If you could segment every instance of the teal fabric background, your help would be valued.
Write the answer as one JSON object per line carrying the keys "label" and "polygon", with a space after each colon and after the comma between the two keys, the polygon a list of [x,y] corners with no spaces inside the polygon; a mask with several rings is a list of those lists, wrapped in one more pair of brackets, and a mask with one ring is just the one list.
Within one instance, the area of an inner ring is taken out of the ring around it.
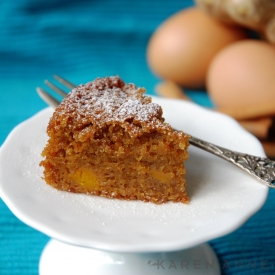
{"label": "teal fabric background", "polygon": [[[35,88],[42,85],[44,78],[51,78],[53,74],[59,74],[77,84],[86,82],[98,77],[113,75],[118,75],[127,82],[133,82],[140,86],[146,87],[148,94],[154,94],[154,86],[159,80],[150,71],[146,62],[146,48],[149,38],[160,23],[179,10],[194,5],[191,0],[158,1],[94,0],[80,0],[76,1],[68,0],[18,0],[14,1],[2,0],[0,4],[0,146],[14,126],[33,115],[47,105],[35,93]],[[274,190],[270,190],[268,199],[262,210],[250,219],[239,229],[233,233],[210,242],[218,255],[221,265],[223,274],[275,274],[275,222],[274,218],[275,194]],[[0,199],[0,275],[7,275],[19,274],[23,275],[37,274],[40,254],[49,238],[24,224],[15,217]],[[204,91],[198,92],[189,91],[190,96],[198,103],[205,106],[211,106],[211,102]],[[248,261],[256,263],[256,268],[247,266]]]}

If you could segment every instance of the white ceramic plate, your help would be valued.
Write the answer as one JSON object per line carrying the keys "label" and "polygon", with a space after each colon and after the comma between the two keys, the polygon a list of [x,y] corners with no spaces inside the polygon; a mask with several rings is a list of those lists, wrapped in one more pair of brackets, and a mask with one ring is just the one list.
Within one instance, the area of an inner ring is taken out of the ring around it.
{"label": "white ceramic plate", "polygon": [[[188,193],[191,200],[188,205],[180,203],[168,203],[160,205],[138,201],[123,201],[80,194],[73,194],[56,190],[48,185],[41,179],[42,169],[39,165],[41,158],[40,154],[47,140],[46,128],[53,109],[47,108],[21,124],[12,131],[1,148],[0,155],[0,194],[7,205],[16,216],[27,224],[51,237],[71,244],[119,252],[146,252],[169,251],[188,248],[229,233],[238,228],[262,206],[267,197],[268,189],[249,175],[221,159],[199,149],[191,146],[189,151],[190,157],[186,164],[187,172]],[[154,101],[162,106],[166,120],[175,128],[184,130],[188,133],[216,144],[230,149],[260,156],[264,156],[264,152],[258,140],[244,130],[233,120],[226,116],[202,108],[194,104],[181,101],[154,98]]]}

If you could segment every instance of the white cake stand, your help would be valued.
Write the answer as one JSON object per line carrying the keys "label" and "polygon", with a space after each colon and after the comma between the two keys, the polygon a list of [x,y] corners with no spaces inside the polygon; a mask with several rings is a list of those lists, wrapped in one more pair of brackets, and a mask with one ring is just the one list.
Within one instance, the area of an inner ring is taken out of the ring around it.
{"label": "white cake stand", "polygon": [[79,274],[86,275],[94,274],[107,275],[111,274],[118,275],[139,275],[144,274],[148,275],[169,274],[216,275],[220,274],[220,268],[218,260],[212,248],[208,244],[203,244],[196,247],[185,250],[174,252],[144,253],[125,253],[107,252],[89,248],[84,248],[66,244],[52,239],[45,248],[42,254],[40,262],[40,275],[58,275],[62,274],[71,275]]}
{"label": "white cake stand", "polygon": [[[196,148],[190,147],[188,160],[186,164],[187,172],[188,193],[191,200],[189,205],[178,203],[168,203],[160,205],[138,201],[123,201],[79,194],[73,194],[56,190],[46,184],[41,178],[42,170],[39,166],[42,151],[47,141],[46,128],[53,109],[47,108],[15,128],[7,138],[0,151],[0,195],[11,210],[18,218],[30,226],[46,234],[52,238],[43,251],[40,262],[40,275],[67,274],[121,274],[145,274],[220,274],[220,267],[214,252],[206,242],[215,238],[223,236],[235,230],[260,209],[266,200],[268,189],[246,173],[218,158]],[[228,117],[202,108],[194,104],[180,101],[154,98],[155,102],[161,104],[167,122],[171,123],[174,128],[183,129],[188,133],[216,144],[237,151],[241,151],[253,155],[264,156],[264,152],[258,140],[244,130],[233,120]]]}

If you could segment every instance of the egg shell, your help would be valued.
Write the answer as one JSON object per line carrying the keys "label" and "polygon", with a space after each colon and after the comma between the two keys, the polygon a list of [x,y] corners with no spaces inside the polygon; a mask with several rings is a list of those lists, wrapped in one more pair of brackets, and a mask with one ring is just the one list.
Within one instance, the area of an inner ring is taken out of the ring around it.
{"label": "egg shell", "polygon": [[238,42],[227,47],[217,54],[209,67],[207,78],[207,89],[212,100],[217,107],[232,107],[251,106],[259,104],[264,104],[270,101],[275,101],[275,46],[263,41],[253,40],[247,40]]}
{"label": "egg shell", "polygon": [[154,73],[161,78],[173,81],[186,87],[194,88],[203,87],[205,84],[207,69],[213,57],[224,47],[231,43],[247,38],[247,32],[238,27],[226,25],[219,22],[197,8],[190,8],[179,12],[165,21],[156,31],[152,36],[149,42],[147,50],[147,58],[149,66]]}

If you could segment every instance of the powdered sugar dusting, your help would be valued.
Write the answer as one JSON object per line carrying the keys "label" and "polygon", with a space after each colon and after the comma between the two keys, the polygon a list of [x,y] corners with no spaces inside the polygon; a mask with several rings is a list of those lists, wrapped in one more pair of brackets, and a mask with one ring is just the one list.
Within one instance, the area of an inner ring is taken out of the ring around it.
{"label": "powdered sugar dusting", "polygon": [[59,117],[58,121],[66,121],[66,127],[73,128],[82,128],[88,125],[92,125],[97,128],[103,128],[107,125],[118,124],[127,129],[131,136],[137,136],[146,131],[151,131],[156,129],[171,130],[171,127],[165,123],[162,117],[162,110],[159,105],[151,102],[151,98],[143,95],[146,89],[142,88],[138,88],[133,84],[126,84],[117,76],[113,77],[98,78],[92,82],[77,87],[67,96],[56,110],[54,117],[54,121]]}
{"label": "powdered sugar dusting", "polygon": [[142,104],[139,100],[135,99],[134,100],[130,99],[126,101],[117,109],[116,116],[119,118],[123,120],[133,119],[137,121],[148,121],[152,120],[153,117],[157,117],[160,112],[160,106],[154,103]]}

